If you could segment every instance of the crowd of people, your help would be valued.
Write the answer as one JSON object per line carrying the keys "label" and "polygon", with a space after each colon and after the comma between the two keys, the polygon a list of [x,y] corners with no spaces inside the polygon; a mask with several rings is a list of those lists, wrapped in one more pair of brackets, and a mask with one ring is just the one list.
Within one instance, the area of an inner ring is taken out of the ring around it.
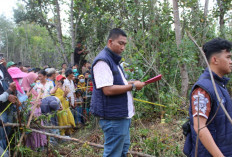
{"label": "crowd of people", "polygon": [[[4,129],[3,124],[9,122],[19,123],[19,118],[16,112],[24,112],[24,115],[27,115],[26,119],[33,113],[33,119],[38,119],[37,122],[39,125],[54,126],[73,126],[69,129],[50,129],[49,132],[68,136],[75,132],[76,128],[86,125],[88,119],[90,114],[89,110],[91,94],[92,94],[93,86],[91,79],[91,64],[85,60],[82,61],[80,69],[78,64],[74,64],[73,66],[69,66],[65,63],[62,64],[61,69],[56,69],[45,65],[44,68],[33,68],[29,66],[22,66],[22,64],[16,64],[12,61],[7,62],[2,57],[0,67],[0,113],[1,113],[0,117],[1,121],[0,132],[1,137],[0,142],[0,155],[7,147],[7,140]],[[26,135],[24,142],[25,146],[29,147],[34,150],[42,149],[47,143],[47,139],[46,135],[33,132]],[[8,138],[12,133],[12,127],[6,127],[6,131]],[[51,117],[45,119],[39,118],[41,115],[45,115],[47,117]],[[50,138],[50,142],[57,143],[56,139]],[[37,106],[33,112],[33,107]]]}

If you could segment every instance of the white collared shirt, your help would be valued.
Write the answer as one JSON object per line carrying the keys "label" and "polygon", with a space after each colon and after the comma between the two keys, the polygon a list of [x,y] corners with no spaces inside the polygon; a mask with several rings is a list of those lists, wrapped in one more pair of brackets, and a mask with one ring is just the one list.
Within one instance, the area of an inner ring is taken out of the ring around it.
{"label": "white collared shirt", "polygon": [[[112,86],[113,84],[113,75],[111,70],[109,66],[106,62],[102,61],[98,61],[94,66],[93,68],[93,72],[96,86],[97,89],[103,88],[101,87]],[[128,118],[132,118],[134,116],[135,112],[134,110],[133,99],[131,91],[127,91],[128,105]],[[125,85],[128,85],[128,83],[123,74],[120,67],[118,66],[119,71]]]}
{"label": "white collared shirt", "polygon": [[4,76],[2,71],[0,69],[0,75],[1,77],[0,82],[2,86],[2,82],[1,79],[4,79]]}

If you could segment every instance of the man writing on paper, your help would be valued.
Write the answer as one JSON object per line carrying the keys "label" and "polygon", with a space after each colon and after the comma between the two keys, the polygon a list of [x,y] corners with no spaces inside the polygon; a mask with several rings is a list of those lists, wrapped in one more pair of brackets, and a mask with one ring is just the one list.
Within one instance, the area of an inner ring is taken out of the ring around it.
{"label": "man writing on paper", "polygon": [[[191,132],[187,136],[184,149],[184,153],[188,156],[195,157],[195,152],[198,129],[198,104],[199,106],[199,128],[201,128],[199,135],[199,141],[197,153],[197,157],[201,157],[216,156],[214,157],[232,156],[232,125],[227,118],[225,114],[220,106],[213,87],[208,68],[206,68],[204,72],[200,77],[193,87],[191,92],[190,107],[189,112],[190,116],[190,120]],[[220,38],[216,38],[203,45],[203,50],[211,68],[215,82],[217,90],[222,101],[222,103],[229,114],[232,118],[232,101],[228,92],[225,86],[228,83],[229,79],[223,76],[230,73],[231,73],[232,64],[231,57],[231,43],[228,41]],[[208,122],[211,122],[207,126]]]}
{"label": "man writing on paper", "polygon": [[100,125],[104,133],[105,142],[104,145],[104,152],[103,156],[118,157],[122,156],[126,157],[130,144],[130,136],[129,129],[132,118],[134,114],[134,108],[132,95],[130,90],[139,90],[144,87],[145,83],[139,81],[127,82],[125,78],[124,72],[119,63],[121,59],[121,54],[124,50],[127,42],[127,36],[123,30],[116,28],[111,30],[108,37],[107,46],[98,54],[93,63],[92,66],[93,91],[91,103],[91,112],[96,116],[100,117]]}

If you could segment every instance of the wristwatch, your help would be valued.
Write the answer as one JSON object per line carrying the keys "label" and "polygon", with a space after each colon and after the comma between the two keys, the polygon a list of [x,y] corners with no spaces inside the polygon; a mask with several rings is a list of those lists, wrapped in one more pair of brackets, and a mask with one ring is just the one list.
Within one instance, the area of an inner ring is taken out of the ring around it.
{"label": "wristwatch", "polygon": [[136,87],[134,83],[132,83],[132,91],[136,91]]}

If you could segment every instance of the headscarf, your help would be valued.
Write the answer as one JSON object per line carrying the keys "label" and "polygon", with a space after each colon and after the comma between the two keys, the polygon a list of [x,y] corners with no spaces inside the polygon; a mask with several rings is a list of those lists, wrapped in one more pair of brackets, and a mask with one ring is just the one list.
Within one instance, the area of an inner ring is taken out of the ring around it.
{"label": "headscarf", "polygon": [[23,87],[25,91],[29,92],[31,89],[32,94],[36,96],[39,95],[37,93],[33,88],[32,86],[31,88],[31,84],[35,82],[35,81],[38,76],[36,73],[32,72],[30,72],[27,76],[23,78],[22,83],[22,87]]}
{"label": "headscarf", "polygon": [[28,74],[23,72],[17,67],[12,67],[8,69],[8,73],[10,74],[13,79],[13,80],[15,83],[17,91],[18,91],[23,94],[23,91],[19,83],[18,79],[26,77]]}

